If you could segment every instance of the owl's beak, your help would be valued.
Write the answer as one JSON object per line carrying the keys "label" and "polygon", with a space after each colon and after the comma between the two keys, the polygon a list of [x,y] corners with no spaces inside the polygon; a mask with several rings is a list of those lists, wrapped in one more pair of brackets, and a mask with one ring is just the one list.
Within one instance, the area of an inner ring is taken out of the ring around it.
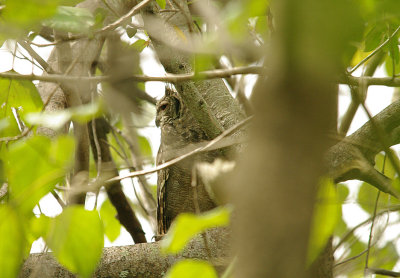
{"label": "owl's beak", "polygon": [[157,117],[156,116],[155,123],[158,128],[160,125],[160,119]]}

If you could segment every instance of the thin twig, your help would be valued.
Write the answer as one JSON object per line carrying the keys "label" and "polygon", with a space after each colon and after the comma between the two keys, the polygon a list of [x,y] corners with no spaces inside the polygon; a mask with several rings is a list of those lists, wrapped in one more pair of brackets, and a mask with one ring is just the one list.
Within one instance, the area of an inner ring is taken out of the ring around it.
{"label": "thin twig", "polygon": [[57,193],[55,190],[51,190],[51,193],[53,196],[57,201],[62,208],[65,208],[66,206],[66,204],[65,203]]}
{"label": "thin twig", "polygon": [[340,265],[345,264],[356,259],[360,257],[365,253],[368,251],[366,250],[363,251],[359,254],[350,258],[347,259],[334,265],[334,267],[336,267]]}
{"label": "thin twig", "polygon": [[[372,221],[372,217],[373,219],[372,215],[371,217],[360,223],[355,226],[350,230],[343,236],[338,244],[333,248],[333,252],[334,252],[345,242],[349,239],[351,235],[353,235],[356,230],[367,224]],[[383,215],[391,212],[395,212],[400,211],[400,205],[397,205],[390,207],[376,214],[376,217],[379,217]]]}
{"label": "thin twig", "polygon": [[375,202],[374,210],[371,222],[371,226],[369,236],[366,253],[365,266],[364,273],[366,276],[367,272],[369,260],[369,257],[371,246],[373,230],[375,222],[376,215],[378,203],[380,195],[381,190],[378,190],[378,191]]}

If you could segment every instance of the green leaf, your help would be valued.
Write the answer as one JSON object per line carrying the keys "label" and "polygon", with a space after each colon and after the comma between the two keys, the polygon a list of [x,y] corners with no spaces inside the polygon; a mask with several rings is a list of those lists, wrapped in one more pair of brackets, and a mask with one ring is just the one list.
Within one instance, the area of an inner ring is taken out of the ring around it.
{"label": "green leaf", "polygon": [[[15,80],[0,78],[0,119],[6,120],[7,126],[0,129],[0,137],[10,136],[14,136],[20,133],[17,122],[13,113],[13,108],[22,120],[27,113],[32,112],[37,112],[41,110],[43,104],[40,96],[35,86],[31,81],[21,80]],[[13,71],[9,71],[9,73],[16,73]]]}
{"label": "green leaf", "polygon": [[203,54],[199,54],[195,55],[195,63],[194,61],[195,68],[195,73],[197,73],[203,71],[212,69],[214,67],[214,63],[215,59],[213,55]]}
{"label": "green leaf", "polygon": [[126,29],[127,34],[129,38],[132,38],[137,33],[137,29],[130,26],[129,25]]}
{"label": "green leaf", "polygon": [[34,113],[30,113],[26,115],[26,121],[31,124],[40,125],[48,127],[56,130],[61,128],[68,122],[72,120],[77,121],[81,123],[85,123],[101,115],[102,111],[102,106],[101,102],[94,102],[96,103],[91,103],[72,108],[54,112]]}
{"label": "green leaf", "polygon": [[23,214],[31,213],[33,208],[41,198],[54,188],[55,184],[61,181],[72,162],[73,153],[73,139],[64,137],[58,138],[52,142],[48,137],[36,136],[30,138],[25,141],[17,142],[10,147],[7,156],[6,171],[9,183],[10,193],[10,199]]}
{"label": "green leaf", "polygon": [[84,1],[80,0],[60,0],[59,4],[65,6],[74,6],[79,3]]}
{"label": "green leaf", "polygon": [[57,10],[56,14],[50,19],[44,21],[43,24],[48,27],[63,31],[75,33],[85,33],[89,32],[90,28],[95,24],[95,19],[90,11],[86,9],[81,8],[64,6],[60,6]]}
{"label": "green leaf", "polygon": [[387,30],[384,25],[380,24],[375,24],[372,28],[367,34],[365,38],[364,47],[364,52],[369,52],[375,50],[384,40]]}
{"label": "green leaf", "polygon": [[143,136],[138,136],[138,141],[141,152],[141,154],[145,157],[151,157],[152,155],[152,151],[151,146],[147,138]]}
{"label": "green leaf", "polygon": [[77,273],[83,277],[91,277],[101,257],[104,237],[102,224],[97,211],[88,211],[79,206],[72,206],[67,208],[58,216],[54,220],[52,224],[51,230],[46,238],[46,242],[53,251],[55,256],[59,262],[73,273]]}
{"label": "green leaf", "polygon": [[190,213],[183,213],[177,216],[172,224],[168,233],[164,238],[164,239],[161,243],[162,252],[173,253],[175,254],[181,251],[192,238],[210,228],[226,226],[229,224],[229,221],[231,209],[227,207],[218,207],[212,210],[198,215]]}
{"label": "green leaf", "polygon": [[10,206],[6,205],[0,205],[0,259],[0,277],[17,277],[18,272],[22,263],[24,255],[25,245],[26,242],[24,236],[23,227],[19,218],[16,212]]}
{"label": "green leaf", "polygon": [[[369,184],[364,182],[361,186],[358,193],[357,197],[357,201],[363,210],[372,215],[374,210],[375,204],[376,199],[378,191],[375,187]],[[378,206],[378,209],[381,208],[388,206],[390,204],[399,203],[399,201],[395,198],[388,194],[381,191],[380,195],[377,206]]]}
{"label": "green leaf", "polygon": [[165,9],[166,3],[166,1],[164,0],[156,0],[157,4],[162,8],[160,9]]}
{"label": "green leaf", "polygon": [[6,22],[14,25],[20,27],[24,28],[28,27],[32,28],[32,26],[38,23],[42,20],[50,17],[55,14],[59,1],[55,0],[6,0],[6,6],[2,14]]}
{"label": "green leaf", "polygon": [[30,220],[29,230],[31,234],[34,239],[35,240],[41,237],[46,237],[52,220],[51,218],[41,214],[40,217],[32,217]]}
{"label": "green leaf", "polygon": [[396,247],[392,242],[387,242],[387,243],[384,247],[379,249],[380,250],[376,250],[376,252],[371,258],[370,264],[383,269],[393,269],[393,268],[396,264],[398,262],[399,256],[397,252]]}
{"label": "green leaf", "polygon": [[393,59],[388,55],[385,60],[385,70],[388,76],[393,76],[400,73],[400,62],[399,64],[395,64],[395,66],[393,69]]}
{"label": "green leaf", "polygon": [[[385,155],[381,153],[375,156],[375,169],[382,173],[386,176],[391,179],[394,179],[396,172],[389,158],[386,158],[385,160]],[[382,167],[385,166],[384,168]]]}
{"label": "green leaf", "polygon": [[333,234],[336,225],[340,219],[340,212],[341,206],[339,205],[338,198],[334,183],[329,179],[325,178],[321,180],[317,194],[317,201],[315,205],[313,220],[311,228],[309,245],[308,258],[307,260],[309,265],[316,259],[325,246],[328,240]]}
{"label": "green leaf", "polygon": [[398,43],[398,41],[399,37],[396,35],[390,40],[388,45],[389,47],[389,55],[395,63],[397,65],[399,64],[400,58]]}
{"label": "green leaf", "polygon": [[346,231],[347,233],[348,228],[346,224],[343,219],[342,205],[345,203],[349,194],[349,188],[344,184],[338,184],[336,185],[337,195],[338,201],[340,205],[339,210],[339,215],[338,217],[339,219],[335,227],[334,232],[335,235],[342,236]]}
{"label": "green leaf", "polygon": [[134,42],[131,46],[132,47],[137,51],[139,52],[139,53],[143,51],[145,47],[147,47],[149,45],[149,41],[144,40],[142,39],[138,39],[138,40]]}
{"label": "green leaf", "polygon": [[100,216],[103,222],[105,233],[108,239],[112,242],[116,240],[120,234],[121,229],[121,225],[119,221],[116,218],[117,212],[116,210],[109,200],[110,199],[106,199],[103,203],[100,209]]}
{"label": "green leaf", "polygon": [[217,278],[218,276],[216,271],[212,265],[208,261],[189,259],[185,259],[187,260],[182,260],[174,264],[168,271],[164,278],[181,278],[185,277],[186,278]]}

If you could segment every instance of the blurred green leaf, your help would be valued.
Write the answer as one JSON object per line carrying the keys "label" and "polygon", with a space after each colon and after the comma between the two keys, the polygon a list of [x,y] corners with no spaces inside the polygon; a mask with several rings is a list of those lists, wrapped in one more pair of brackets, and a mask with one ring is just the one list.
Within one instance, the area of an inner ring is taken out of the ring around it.
{"label": "blurred green leaf", "polygon": [[137,29],[130,26],[127,26],[126,31],[129,38],[131,38],[136,35],[137,31]]}
{"label": "blurred green leaf", "polygon": [[116,209],[114,207],[111,203],[109,199],[106,199],[103,203],[100,209],[100,216],[103,222],[105,233],[108,239],[112,242],[116,240],[120,234],[121,229],[121,225],[119,221],[116,219],[117,213]]}
{"label": "blurred green leaf", "polygon": [[106,9],[101,8],[97,8],[94,13],[94,21],[95,21],[92,27],[92,29],[95,28],[99,28],[99,29],[103,27],[103,25],[104,21],[107,16],[108,12]]}
{"label": "blurred green leaf", "polygon": [[64,6],[59,6],[56,13],[51,19],[43,20],[43,24],[48,27],[63,31],[75,33],[87,33],[90,29],[95,23],[95,19],[90,11],[86,9],[81,8]]}
{"label": "blurred green leaf", "polygon": [[400,62],[399,64],[395,64],[394,68],[393,65],[393,59],[388,55],[385,60],[385,70],[388,76],[393,76],[400,73]]}
{"label": "blurred green leaf", "polygon": [[[374,210],[377,195],[378,191],[375,187],[369,184],[364,182],[361,186],[358,193],[357,197],[357,201],[363,210],[372,215]],[[398,204],[399,200],[386,193],[382,192],[381,191],[377,206],[379,208],[377,209],[383,208],[389,205],[390,204]]]}
{"label": "blurred green leaf", "polygon": [[371,256],[370,264],[373,265],[378,268],[387,269],[391,269],[395,266],[398,261],[399,257],[396,247],[394,243],[389,241],[383,248],[375,248],[375,251],[372,257]]}
{"label": "blurred green leaf", "polygon": [[195,73],[197,73],[203,71],[209,70],[214,68],[214,64],[215,58],[213,55],[203,54],[197,54],[196,56],[195,54],[195,59],[194,63]]}
{"label": "blurred green leaf", "polygon": [[162,8],[160,9],[165,9],[166,3],[166,1],[164,0],[156,0],[157,4]]}
{"label": "blurred green leaf", "polygon": [[52,16],[56,13],[57,7],[59,5],[59,1],[55,0],[6,0],[6,8],[2,12],[2,16],[6,22],[22,28],[30,27],[31,28],[36,24],[43,20]]}
{"label": "blurred green leaf", "polygon": [[[396,172],[394,168],[392,163],[391,163],[390,159],[386,158],[385,160],[385,155],[381,153],[379,153],[375,158],[375,169],[382,173],[386,176],[391,179],[394,179]],[[382,167],[385,166],[384,168]]]}
{"label": "blurred green leaf", "polygon": [[395,63],[397,65],[399,64],[400,58],[398,42],[399,37],[397,35],[390,39],[390,40],[388,44],[389,50],[389,55]]}
{"label": "blurred green leaf", "polygon": [[379,24],[375,24],[372,28],[367,34],[365,38],[364,45],[364,52],[369,52],[374,50],[382,43],[383,43],[387,30],[384,25]]}
{"label": "blurred green leaf", "polygon": [[74,6],[79,3],[84,1],[82,0],[60,0],[60,3],[58,4],[65,6]]}
{"label": "blurred green leaf", "polygon": [[133,48],[140,53],[141,52],[145,49],[144,48],[148,46],[149,45],[149,41],[144,40],[142,39],[138,39],[138,40],[134,42],[131,46]]}
{"label": "blurred green leaf", "polygon": [[340,219],[340,213],[341,207],[338,201],[338,196],[333,181],[327,178],[321,180],[317,194],[317,201],[315,205],[313,220],[311,228],[309,246],[308,257],[307,261],[309,266],[314,261],[325,247],[328,240],[333,234],[336,225]]}
{"label": "blurred green leaf", "polygon": [[347,198],[349,194],[349,188],[344,184],[337,184],[336,186],[337,190],[337,194],[338,200],[340,204],[343,204]]}
{"label": "blurred green leaf", "polygon": [[344,184],[337,184],[336,186],[338,202],[339,202],[339,215],[338,217],[339,219],[335,227],[334,232],[335,235],[341,236],[347,232],[348,228],[346,223],[344,222],[343,217],[342,207],[345,202],[346,201],[349,194],[349,188]]}
{"label": "blurred green leaf", "polygon": [[25,241],[23,229],[21,222],[17,213],[10,206],[6,205],[0,205],[0,259],[0,277],[17,277],[17,275],[23,260],[25,247]]}
{"label": "blurred green leaf", "polygon": [[189,278],[217,278],[218,276],[216,271],[212,265],[208,261],[189,259],[185,259],[187,260],[182,260],[176,263],[170,268],[164,278],[184,278],[182,277]]}
{"label": "blurred green leaf", "polygon": [[58,216],[54,219],[49,233],[45,240],[54,253],[54,255],[60,263],[72,272],[77,273],[83,277],[91,277],[101,257],[104,239],[103,232],[103,227],[97,211],[88,211],[79,206],[72,206],[67,208]]}
{"label": "blurred green leaf", "polygon": [[152,157],[152,151],[151,146],[147,138],[143,136],[138,136],[138,141],[141,153],[144,157]]}
{"label": "blurred green leaf", "polygon": [[161,243],[161,247],[163,252],[175,254],[183,250],[186,245],[192,238],[210,228],[227,226],[229,223],[230,214],[231,210],[227,207],[218,207],[214,209],[203,213],[198,215],[190,213],[183,213],[177,216],[164,239]]}
{"label": "blurred green leaf", "polygon": [[34,239],[35,240],[41,237],[46,237],[52,220],[51,218],[41,214],[40,217],[33,217],[30,219],[29,230]]}
{"label": "blurred green leaf", "polygon": [[40,125],[48,127],[52,129],[59,129],[63,127],[67,122],[72,120],[77,121],[81,123],[85,123],[101,115],[102,111],[102,102],[95,102],[93,103],[87,104],[59,111],[54,112],[32,113],[27,114],[25,118],[27,122],[31,124]]}
{"label": "blurred green leaf", "polygon": [[[0,137],[19,135],[20,131],[18,125],[13,113],[13,108],[17,113],[23,119],[26,114],[30,112],[36,112],[41,110],[43,104],[40,96],[35,86],[31,81],[21,80],[15,80],[0,78],[0,119],[7,121],[7,126],[0,130]],[[16,73],[13,71],[8,71],[11,73]]]}
{"label": "blurred green leaf", "polygon": [[62,180],[72,160],[73,154],[73,138],[61,137],[52,142],[49,138],[40,136],[34,136],[25,141],[17,142],[10,147],[7,156],[8,162],[6,166],[10,190],[10,199],[23,214],[30,213],[39,200],[51,190],[53,189],[56,183]]}
{"label": "blurred green leaf", "polygon": [[230,2],[223,14],[225,17],[223,20],[225,21],[228,27],[229,32],[233,38],[238,39],[242,39],[246,38],[246,34],[248,30],[249,18],[260,16],[266,16],[269,3],[269,0],[252,0],[248,1],[236,1]]}

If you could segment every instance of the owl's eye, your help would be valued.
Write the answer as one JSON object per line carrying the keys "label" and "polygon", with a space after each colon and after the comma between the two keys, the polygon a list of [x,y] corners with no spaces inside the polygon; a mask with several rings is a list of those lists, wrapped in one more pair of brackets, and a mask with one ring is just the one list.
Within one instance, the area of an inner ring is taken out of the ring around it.
{"label": "owl's eye", "polygon": [[162,102],[158,108],[157,110],[159,111],[163,111],[167,109],[168,105],[168,102]]}

